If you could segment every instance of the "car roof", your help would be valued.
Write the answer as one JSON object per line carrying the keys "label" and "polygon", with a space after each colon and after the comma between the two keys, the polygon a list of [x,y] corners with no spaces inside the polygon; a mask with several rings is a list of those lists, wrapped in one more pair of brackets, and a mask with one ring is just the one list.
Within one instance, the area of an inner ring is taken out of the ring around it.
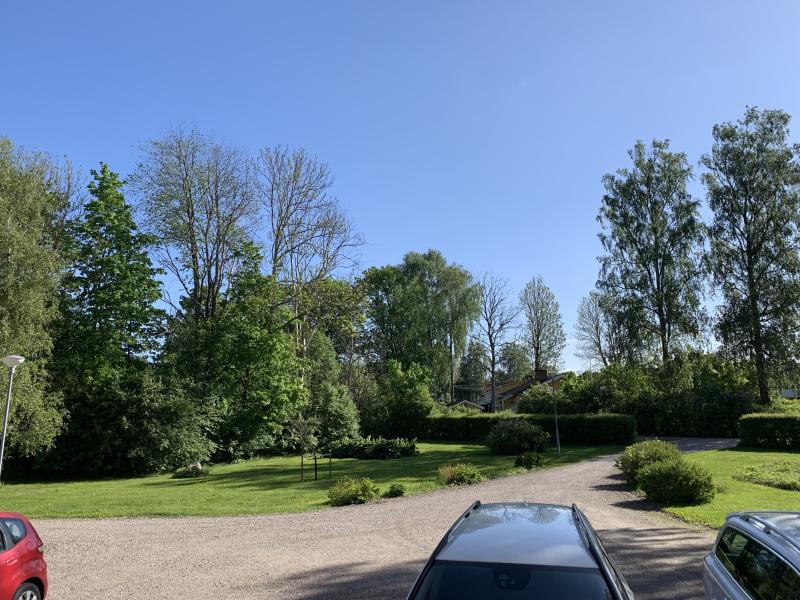
{"label": "car roof", "polygon": [[481,504],[467,514],[451,532],[444,546],[437,556],[437,560],[464,562],[482,562],[593,569],[599,568],[592,554],[585,537],[579,529],[572,508],[558,505],[518,503]]}
{"label": "car roof", "polygon": [[792,555],[794,566],[800,566],[800,513],[796,512],[770,511],[749,511],[747,512],[733,513],[728,516],[728,521],[739,521],[760,534],[763,538],[773,540],[774,544],[785,549],[784,553]]}
{"label": "car roof", "polygon": [[27,520],[22,514],[13,512],[0,512],[0,518],[9,518]]}

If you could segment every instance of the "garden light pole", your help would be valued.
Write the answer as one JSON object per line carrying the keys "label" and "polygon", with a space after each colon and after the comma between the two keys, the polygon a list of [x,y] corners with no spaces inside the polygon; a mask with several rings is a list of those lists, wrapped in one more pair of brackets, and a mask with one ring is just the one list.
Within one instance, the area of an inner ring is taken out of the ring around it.
{"label": "garden light pole", "polygon": [[10,409],[12,389],[14,375],[16,368],[24,362],[24,357],[17,355],[8,355],[2,359],[3,364],[8,368],[8,379],[7,396],[2,431],[2,439],[0,442],[0,477],[1,477],[4,455],[5,446]]}

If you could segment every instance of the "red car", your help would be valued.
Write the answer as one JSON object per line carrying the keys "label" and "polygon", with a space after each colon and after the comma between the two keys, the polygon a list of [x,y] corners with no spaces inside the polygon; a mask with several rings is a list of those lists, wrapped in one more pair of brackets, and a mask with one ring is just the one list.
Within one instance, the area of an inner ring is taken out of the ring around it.
{"label": "red car", "polygon": [[43,554],[43,543],[28,519],[21,514],[0,512],[0,600],[44,600],[47,593],[47,567]]}

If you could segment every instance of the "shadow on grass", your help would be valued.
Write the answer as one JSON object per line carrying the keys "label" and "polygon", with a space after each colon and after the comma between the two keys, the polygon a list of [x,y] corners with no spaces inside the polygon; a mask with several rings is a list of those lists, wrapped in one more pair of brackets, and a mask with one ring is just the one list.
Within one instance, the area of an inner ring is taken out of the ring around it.
{"label": "shadow on grass", "polygon": [[[472,462],[477,465],[483,474],[490,478],[506,474],[514,470],[514,456],[493,455],[483,446],[467,446],[462,450],[428,448],[415,456],[384,460],[376,459],[333,459],[331,478],[329,478],[327,461],[319,462],[319,480],[313,481],[313,467],[306,462],[304,488],[327,490],[336,480],[345,477],[369,477],[381,486],[398,481],[409,484],[435,480],[440,465],[457,462]],[[298,456],[295,465],[287,464],[285,459],[279,463],[262,461],[258,464],[241,463],[238,468],[215,473],[212,465],[210,476],[194,479],[155,479],[143,485],[162,488],[209,485],[245,489],[268,490],[300,484],[300,461]],[[599,455],[613,454],[620,449],[615,446],[562,446],[562,458],[556,458],[554,449],[547,452],[547,469],[584,460],[604,460]]]}
{"label": "shadow on grass", "polygon": [[712,534],[706,531],[677,527],[669,528],[600,530],[599,534],[638,600],[685,600],[703,598],[702,573],[703,558],[711,549],[713,542]]}

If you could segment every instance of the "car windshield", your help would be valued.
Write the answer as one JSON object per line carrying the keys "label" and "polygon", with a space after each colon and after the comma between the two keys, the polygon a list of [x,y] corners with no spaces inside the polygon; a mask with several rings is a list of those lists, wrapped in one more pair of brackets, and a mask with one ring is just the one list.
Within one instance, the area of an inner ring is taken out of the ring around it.
{"label": "car windshield", "polygon": [[565,598],[579,598],[583,600],[610,600],[612,596],[602,576],[596,570],[516,565],[436,562],[429,571],[413,600],[561,600]]}

